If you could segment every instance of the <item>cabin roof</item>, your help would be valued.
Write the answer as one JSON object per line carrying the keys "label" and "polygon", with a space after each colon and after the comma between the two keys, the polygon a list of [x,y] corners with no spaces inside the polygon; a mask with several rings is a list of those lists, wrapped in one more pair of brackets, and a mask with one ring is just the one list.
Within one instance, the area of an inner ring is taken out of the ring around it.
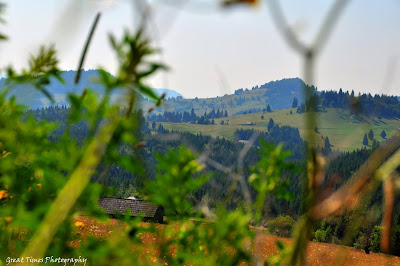
{"label": "cabin roof", "polygon": [[130,212],[130,216],[142,216],[148,218],[153,218],[160,207],[150,202],[145,201],[141,200],[126,199],[114,198],[99,198],[98,204],[106,213],[116,215],[114,214],[119,214],[124,215],[128,209]]}

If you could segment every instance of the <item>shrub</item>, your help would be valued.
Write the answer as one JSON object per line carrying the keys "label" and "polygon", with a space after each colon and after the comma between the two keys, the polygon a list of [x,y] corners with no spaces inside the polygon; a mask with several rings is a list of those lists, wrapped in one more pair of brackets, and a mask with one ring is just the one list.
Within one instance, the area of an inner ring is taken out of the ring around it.
{"label": "shrub", "polygon": [[278,236],[285,237],[290,237],[295,223],[295,220],[291,217],[287,215],[285,216],[279,216],[276,218],[267,222],[266,222],[265,226],[270,233]]}
{"label": "shrub", "polygon": [[313,241],[316,242],[327,242],[330,240],[331,236],[332,230],[331,226],[326,226],[325,222],[322,222],[321,227],[315,232]]}
{"label": "shrub", "polygon": [[374,253],[380,252],[380,237],[382,229],[382,226],[374,226],[374,228],[366,229],[365,228],[365,232],[362,232],[355,243],[354,242],[354,247],[358,249],[364,249],[367,254],[370,252],[376,252]]}
{"label": "shrub", "polygon": [[380,238],[383,226],[375,226],[372,233],[370,237],[370,245],[369,250],[376,253],[380,252],[380,246],[381,238]]}
{"label": "shrub", "polygon": [[369,250],[368,247],[368,238],[366,234],[364,233],[362,233],[358,238],[356,242],[354,243],[354,247],[357,249],[362,249],[366,251],[367,254]]}

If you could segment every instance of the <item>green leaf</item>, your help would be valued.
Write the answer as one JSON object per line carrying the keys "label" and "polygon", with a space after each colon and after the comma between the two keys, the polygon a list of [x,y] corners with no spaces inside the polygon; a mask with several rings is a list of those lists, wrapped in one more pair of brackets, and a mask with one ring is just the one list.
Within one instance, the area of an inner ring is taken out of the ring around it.
{"label": "green leaf", "polygon": [[140,82],[137,87],[139,91],[140,92],[145,96],[146,96],[152,99],[153,100],[158,101],[161,99],[157,95],[151,88],[144,84]]}
{"label": "green leaf", "polygon": [[282,250],[280,251],[284,250],[285,246],[284,243],[278,240],[278,241],[275,242],[277,246],[279,249],[280,250]]}

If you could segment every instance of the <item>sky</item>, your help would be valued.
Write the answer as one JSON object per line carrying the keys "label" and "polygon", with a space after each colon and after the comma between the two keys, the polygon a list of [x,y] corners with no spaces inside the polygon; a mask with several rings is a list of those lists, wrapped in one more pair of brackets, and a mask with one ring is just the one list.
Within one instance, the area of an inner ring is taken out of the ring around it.
{"label": "sky", "polygon": [[[162,53],[153,59],[164,61],[171,69],[146,80],[151,87],[173,89],[188,98],[214,97],[233,93],[237,88],[248,88],[284,78],[303,77],[303,61],[301,56],[289,47],[273,22],[267,5],[262,1],[254,7],[238,7],[227,10],[221,8],[220,2],[209,0],[146,0],[151,10],[147,29],[155,47],[161,48]],[[0,26],[0,32],[8,35],[9,41],[0,43],[0,68],[3,69],[10,64],[19,69],[27,66],[27,57],[36,53],[41,45],[54,44],[58,52],[61,68],[65,70],[76,69],[83,46],[96,13],[101,11],[102,15],[84,65],[85,70],[103,67],[112,74],[117,72],[117,61],[108,41],[108,33],[120,37],[124,29],[136,30],[140,20],[138,6],[131,1],[115,0],[40,0],[3,0],[7,6],[4,17],[6,24]],[[327,43],[316,61],[314,85],[320,90],[345,90],[378,94],[400,95],[400,2],[396,0],[375,1],[371,0],[355,0],[350,2],[342,14]],[[304,43],[311,44],[333,1],[287,1],[280,1],[289,24]]]}

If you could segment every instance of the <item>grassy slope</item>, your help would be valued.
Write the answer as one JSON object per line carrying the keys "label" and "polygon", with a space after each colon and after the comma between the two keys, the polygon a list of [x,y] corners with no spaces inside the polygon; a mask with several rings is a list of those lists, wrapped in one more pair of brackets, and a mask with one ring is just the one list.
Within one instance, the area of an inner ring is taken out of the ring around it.
{"label": "grassy slope", "polygon": [[[256,90],[249,91],[244,94],[240,95],[226,95],[221,97],[207,98],[199,98],[198,100],[192,99],[168,100],[164,100],[162,108],[155,110],[155,113],[162,113],[165,111],[171,111],[178,112],[189,111],[189,113],[192,107],[197,115],[203,115],[205,111],[208,113],[212,111],[214,106],[216,112],[218,109],[223,110],[227,110],[230,116],[231,115],[239,111],[246,110],[253,108],[266,108],[267,104],[268,97],[264,95],[269,89],[260,89]],[[232,105],[228,104],[231,100],[235,104],[235,98],[244,98],[248,99],[240,106]],[[144,109],[151,107],[152,103],[150,102],[143,103]],[[257,97],[260,97],[260,101],[257,100]],[[293,99],[287,100],[292,102]],[[253,97],[255,98],[253,101]]]}
{"label": "grassy slope", "polygon": [[[384,141],[380,135],[381,131],[385,130],[388,137],[396,132],[396,128],[400,127],[400,120],[396,119],[391,120],[374,118],[370,119],[362,116],[357,120],[356,116],[351,116],[348,111],[330,108],[326,112],[317,114],[319,123],[318,128],[320,132],[317,137],[318,145],[324,145],[324,140],[321,136],[328,136],[334,150],[348,151],[363,147],[362,142],[364,134],[369,132],[370,128],[373,130],[375,138],[378,142]],[[242,128],[247,129],[252,128],[265,131],[270,117],[274,120],[276,124],[283,125],[287,125],[298,128],[303,139],[309,131],[315,135],[314,128],[308,129],[305,125],[305,113],[301,114],[297,114],[296,109],[285,109],[269,113],[264,113],[264,120],[261,119],[261,113],[250,114],[230,117],[226,118],[215,119],[216,125],[201,125],[186,123],[162,123],[165,128],[188,132],[209,134],[214,137],[220,136],[233,139],[233,134],[236,129]],[[257,124],[254,126],[241,126],[247,122],[252,122]],[[221,119],[230,124],[228,125],[220,125]],[[294,113],[290,115],[290,110]]]}

